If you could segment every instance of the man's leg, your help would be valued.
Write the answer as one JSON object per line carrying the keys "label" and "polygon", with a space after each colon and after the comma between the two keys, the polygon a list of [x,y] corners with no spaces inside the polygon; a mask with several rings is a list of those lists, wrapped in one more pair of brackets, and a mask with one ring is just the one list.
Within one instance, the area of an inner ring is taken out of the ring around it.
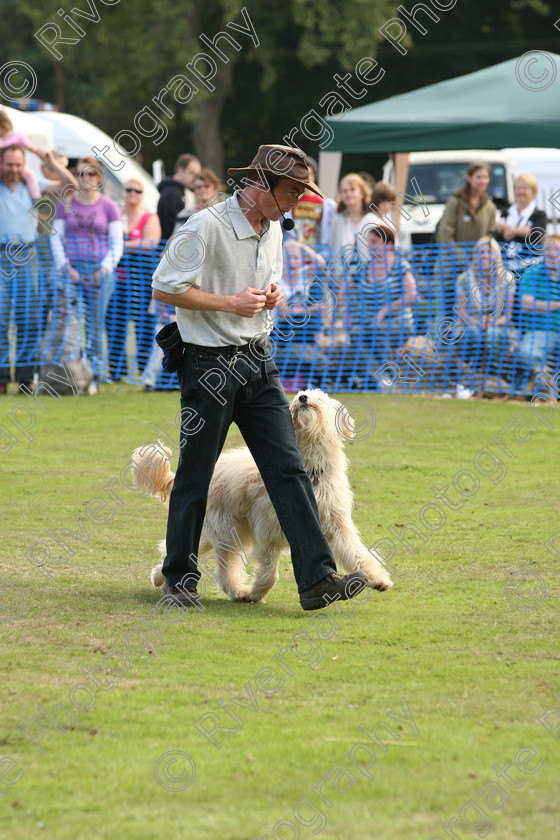
{"label": "man's leg", "polygon": [[7,385],[10,381],[11,377],[10,364],[10,354],[9,331],[12,314],[13,298],[16,286],[15,279],[11,276],[14,272],[14,268],[13,264],[3,253],[0,257],[0,385]]}
{"label": "man's leg", "polygon": [[17,273],[17,285],[14,306],[14,320],[17,326],[17,348],[15,374],[15,381],[21,383],[32,383],[37,364],[39,353],[39,327],[41,319],[39,288],[39,265],[34,246],[30,258],[23,264],[15,266]]}
{"label": "man's leg", "polygon": [[[181,446],[178,466],[170,499],[166,543],[167,552],[162,571],[168,584],[175,585],[188,573],[188,586],[194,586],[200,577],[196,561],[190,558],[197,555],[206,509],[208,490],[216,462],[222,450],[232,418],[237,380],[230,374],[225,374],[226,380],[221,393],[227,404],[221,405],[217,398],[198,379],[213,368],[223,369],[209,356],[202,358],[193,345],[187,345],[178,370],[178,376],[181,389],[181,407],[185,421],[181,428]],[[200,421],[188,420],[186,409],[194,410],[204,423],[198,431],[189,433],[200,425]],[[208,378],[209,383],[218,379]]]}
{"label": "man's leg", "polygon": [[264,382],[245,400],[238,399],[233,419],[238,426],[254,458],[290,547],[294,573],[300,593],[308,589],[324,577],[336,571],[336,565],[331,551],[322,530],[317,505],[310,478],[306,473],[301,453],[297,445],[288,402],[277,375],[272,375],[268,383]]}

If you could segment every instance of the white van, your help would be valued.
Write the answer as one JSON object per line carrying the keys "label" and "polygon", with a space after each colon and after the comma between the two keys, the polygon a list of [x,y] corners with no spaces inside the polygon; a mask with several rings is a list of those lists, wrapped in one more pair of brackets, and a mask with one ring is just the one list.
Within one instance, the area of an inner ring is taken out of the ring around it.
{"label": "white van", "polygon": [[[114,149],[112,138],[94,125],[83,119],[70,114],[52,111],[34,112],[34,116],[52,128],[53,140],[50,147],[64,154],[72,161],[87,156],[95,156],[91,147],[96,146],[101,149],[109,145],[110,151]],[[125,159],[125,165],[116,172],[103,164],[107,179],[103,192],[121,205],[124,183],[130,178],[136,178],[144,187],[144,203],[148,211],[155,212],[160,194],[150,175],[133,159],[119,154],[119,159]],[[114,159],[109,151],[109,160]]]}
{"label": "white van", "polygon": [[[526,172],[534,175],[538,182],[537,207],[545,211],[549,219],[548,232],[556,232],[559,227],[558,219],[560,215],[560,148],[507,148],[499,151],[485,150],[468,150],[417,152],[410,153],[407,195],[415,195],[411,180],[415,177],[419,189],[428,207],[429,215],[425,216],[420,206],[413,204],[405,204],[404,209],[411,217],[410,221],[402,214],[400,226],[400,237],[401,247],[408,248],[413,244],[419,244],[432,241],[436,226],[443,213],[446,201],[464,182],[467,166],[475,160],[482,160],[489,164],[491,176],[488,192],[500,210],[514,201],[513,185],[517,175]],[[383,168],[383,179],[394,184],[392,161],[388,161]]]}
{"label": "white van", "polygon": [[[464,184],[466,171],[470,163],[476,160],[481,160],[488,164],[490,171],[490,181],[488,192],[500,211],[514,200],[513,184],[518,171],[516,161],[504,152],[488,150],[457,150],[453,151],[411,152],[409,156],[409,168],[407,196],[417,195],[411,180],[415,178],[419,192],[429,211],[427,217],[419,204],[405,203],[401,217],[399,237],[401,247],[406,250],[412,245],[431,242],[438,222],[443,214],[447,200]],[[388,161],[383,168],[383,180],[394,185],[392,161]],[[405,212],[412,218],[407,219]]]}

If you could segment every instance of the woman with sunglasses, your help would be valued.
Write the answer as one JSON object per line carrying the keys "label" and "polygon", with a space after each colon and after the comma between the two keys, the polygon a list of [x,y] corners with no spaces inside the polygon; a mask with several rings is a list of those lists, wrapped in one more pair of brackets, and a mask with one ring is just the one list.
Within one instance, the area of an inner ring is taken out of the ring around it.
{"label": "woman with sunglasses", "polygon": [[224,191],[225,187],[212,169],[206,167],[201,169],[193,182],[193,188],[195,196],[195,203],[194,207],[184,208],[177,216],[174,233],[194,214],[207,206],[211,206],[224,200],[227,196]]}
{"label": "woman with sunglasses", "polygon": [[57,234],[51,238],[51,245],[57,270],[66,272],[72,284],[72,295],[77,304],[80,321],[85,316],[86,345],[85,354],[92,364],[95,386],[106,373],[103,346],[103,330],[105,314],[115,288],[115,269],[123,253],[122,219],[118,205],[101,192],[105,176],[99,161],[91,157],[84,157],[78,161],[76,171],[79,184],[79,190],[58,205],[52,229]]}
{"label": "woman with sunglasses", "polygon": [[147,211],[143,203],[143,185],[135,179],[129,179],[124,186],[123,193],[124,253],[116,272],[116,290],[107,313],[106,322],[109,352],[109,367],[111,379],[115,382],[128,375],[126,347],[128,330],[131,320],[134,325],[136,345],[136,359],[139,372],[143,371],[150,356],[154,331],[154,316],[148,311],[151,301],[151,277],[159,260],[155,250],[161,238],[161,227],[158,215]]}

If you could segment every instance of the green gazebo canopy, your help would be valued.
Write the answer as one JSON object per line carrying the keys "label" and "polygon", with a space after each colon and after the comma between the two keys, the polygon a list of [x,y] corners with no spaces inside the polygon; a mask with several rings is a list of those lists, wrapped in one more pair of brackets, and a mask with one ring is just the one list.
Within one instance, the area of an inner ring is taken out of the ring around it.
{"label": "green gazebo canopy", "polygon": [[531,51],[520,58],[510,60],[479,71],[350,110],[341,119],[326,119],[334,131],[334,137],[325,152],[404,152],[428,150],[519,147],[559,147],[560,136],[560,55]]}

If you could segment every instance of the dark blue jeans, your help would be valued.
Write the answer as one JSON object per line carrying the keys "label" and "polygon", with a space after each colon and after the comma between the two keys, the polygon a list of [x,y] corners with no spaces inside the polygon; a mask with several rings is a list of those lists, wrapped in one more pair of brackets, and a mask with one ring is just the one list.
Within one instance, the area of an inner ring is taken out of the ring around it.
{"label": "dark blue jeans", "polygon": [[[163,573],[168,583],[176,584],[189,572],[189,584],[200,578],[196,563],[189,555],[197,555],[206,508],[208,490],[216,462],[221,452],[231,423],[236,423],[257,465],[291,550],[291,557],[299,593],[306,590],[326,575],[337,570],[334,558],[322,531],[316,500],[296,441],[287,398],[281,386],[276,366],[271,359],[264,362],[264,377],[261,363],[249,354],[238,354],[233,369],[247,384],[240,382],[232,372],[218,363],[218,356],[231,361],[236,353],[231,349],[202,347],[188,344],[177,372],[181,390],[182,418],[188,417],[187,409],[195,410],[205,424],[193,435],[201,420],[184,421],[181,430],[181,448],[178,467],[170,499],[167,532],[167,554],[163,566]],[[220,400],[202,384],[201,378],[209,384],[220,385]],[[218,375],[208,376],[209,371],[217,368],[225,373],[220,384]]]}

